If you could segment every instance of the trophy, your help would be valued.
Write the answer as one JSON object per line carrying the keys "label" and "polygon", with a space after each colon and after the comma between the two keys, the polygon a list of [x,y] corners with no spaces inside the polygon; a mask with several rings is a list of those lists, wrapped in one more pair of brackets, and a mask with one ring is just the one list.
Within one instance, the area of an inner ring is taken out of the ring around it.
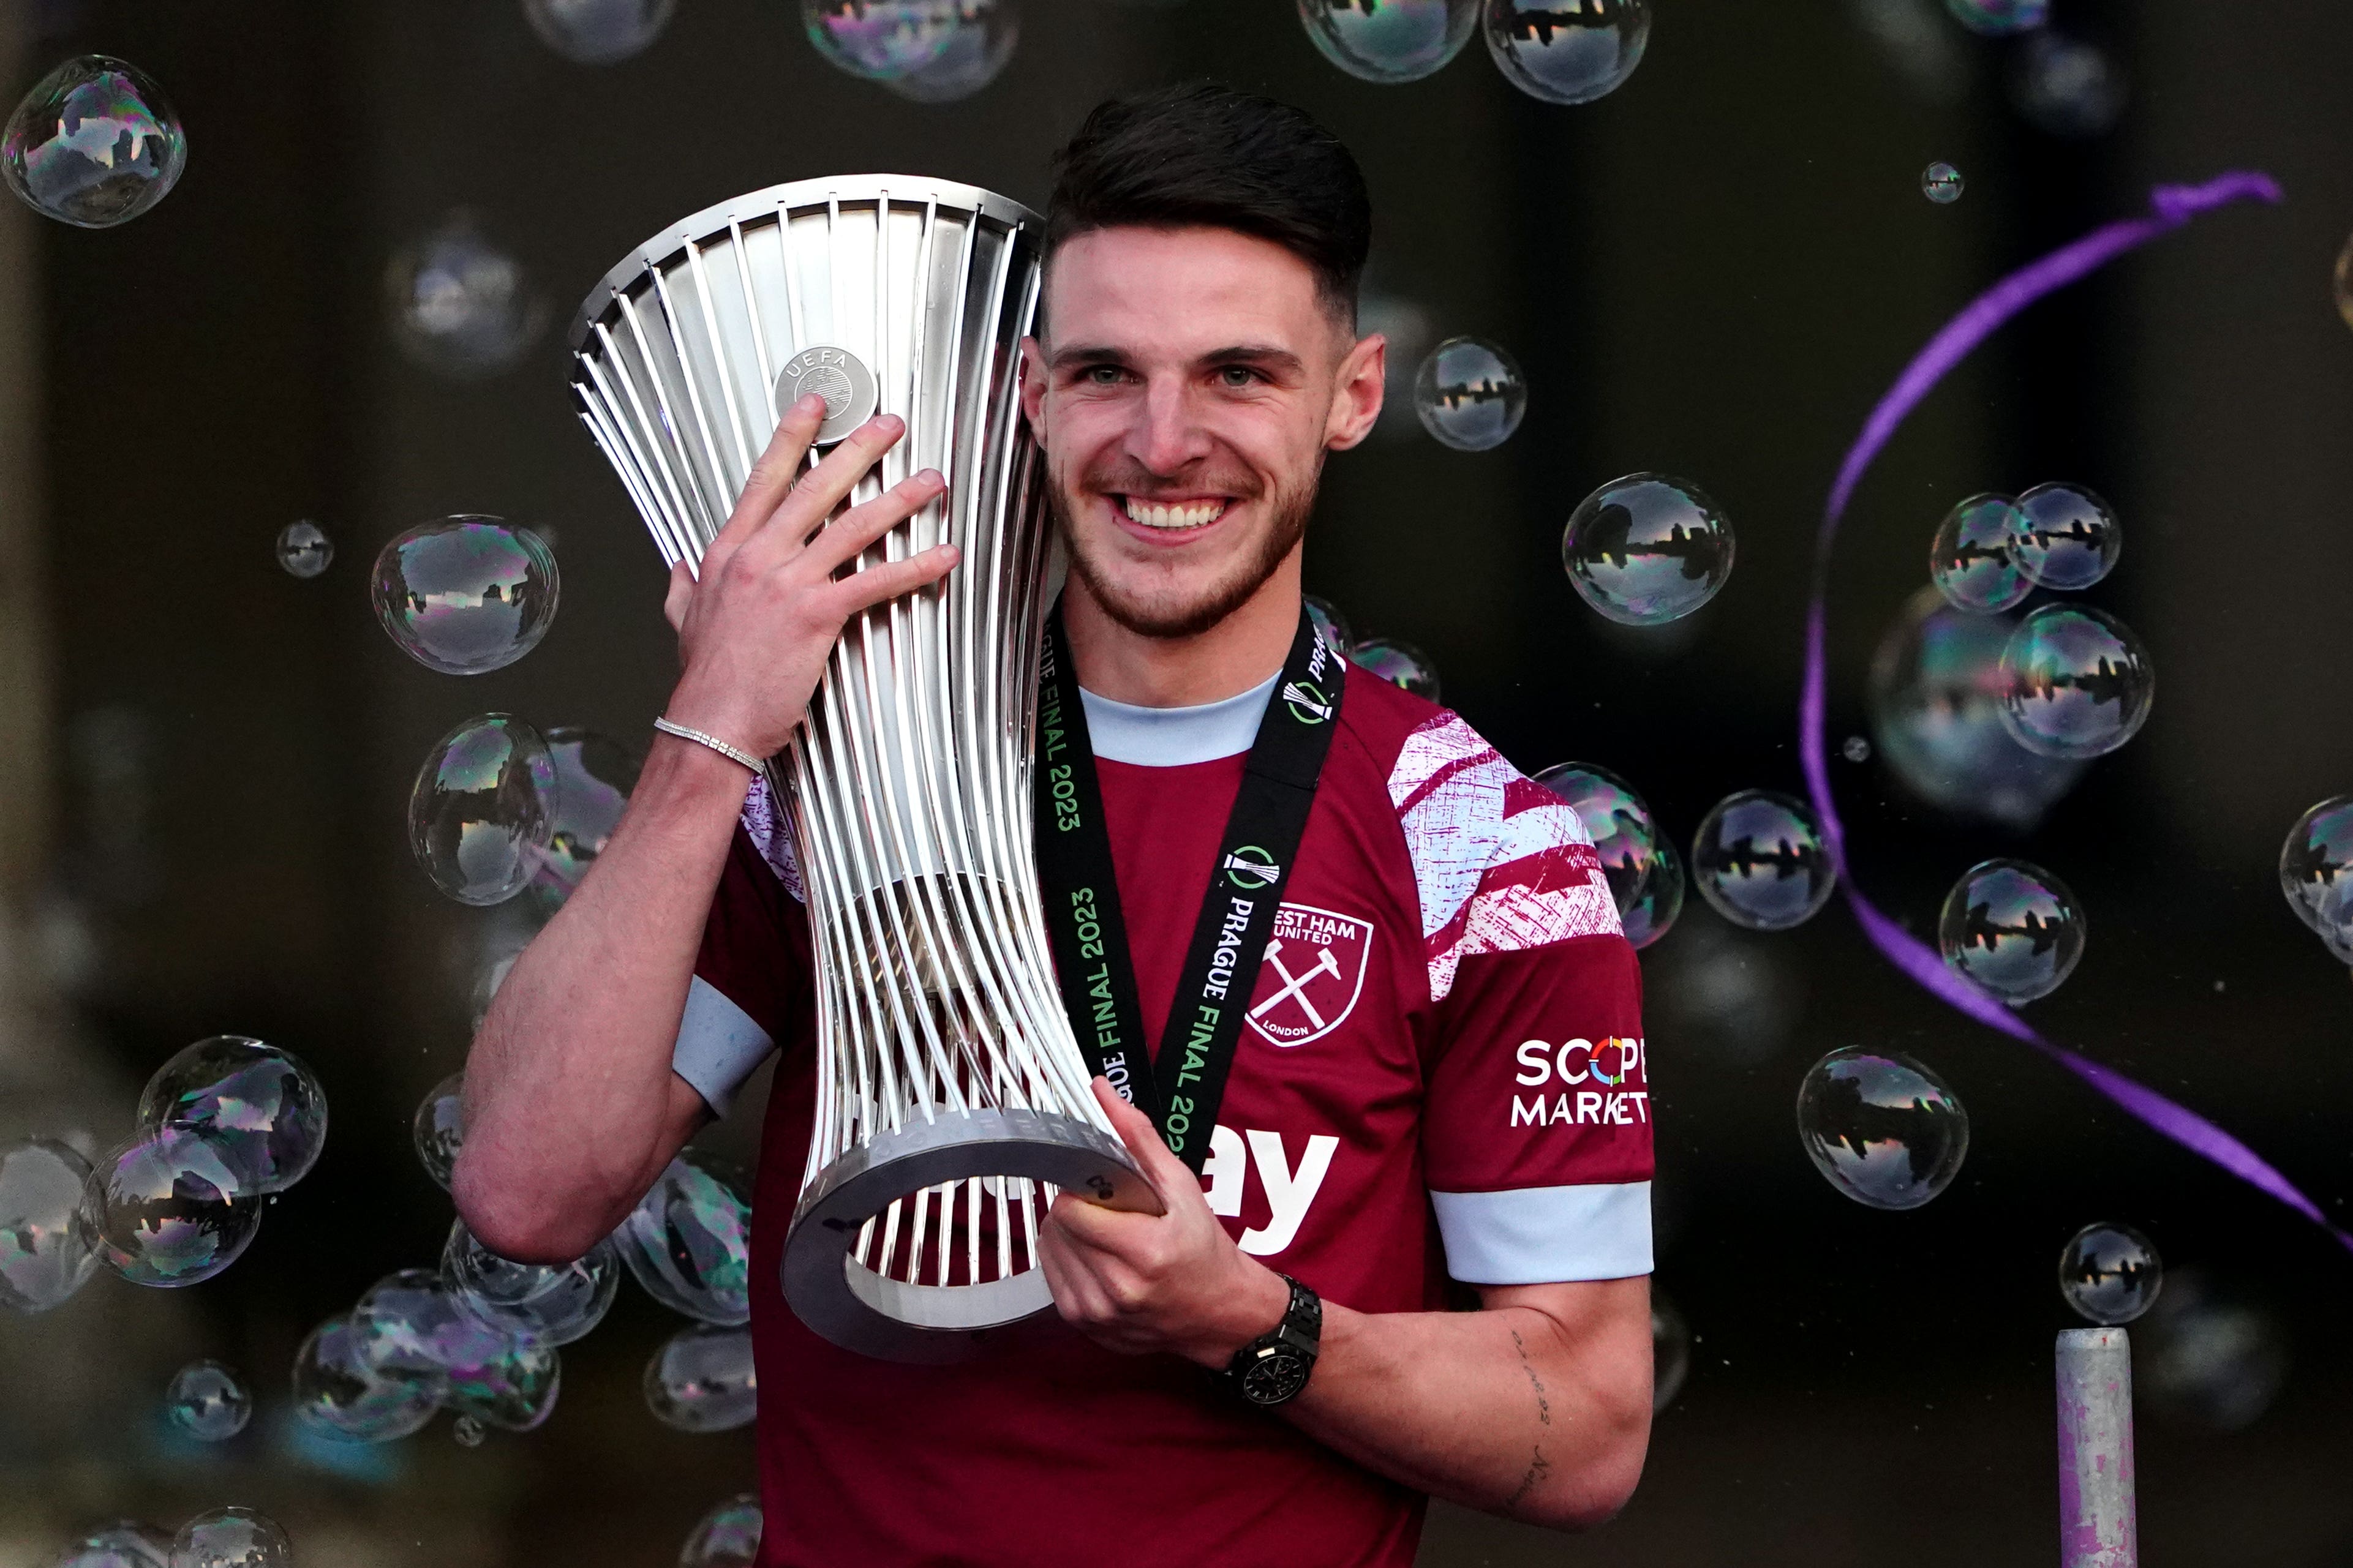
{"label": "trophy", "polygon": [[819,447],[837,442],[879,410],[902,417],[907,434],[851,496],[853,505],[925,466],[945,474],[948,491],[859,558],[860,567],[953,541],[964,557],[945,581],[854,616],[837,643],[801,726],[765,771],[787,814],[811,922],[818,1001],[815,1117],[807,1165],[784,1249],[782,1289],[803,1321],[836,1344],[888,1360],[946,1363],[1051,1304],[1036,1248],[1045,1207],[1061,1187],[1120,1207],[1157,1207],[1101,1110],[1054,981],[1031,839],[1032,753],[1051,529],[1041,460],[1019,410],[1019,347],[1039,303],[1041,219],[1010,200],[968,186],[917,177],[856,176],[786,184],[724,203],[666,229],[607,274],[575,320],[573,386],[584,422],[628,489],[667,564],[698,563],[786,408],[808,392],[827,400]]}

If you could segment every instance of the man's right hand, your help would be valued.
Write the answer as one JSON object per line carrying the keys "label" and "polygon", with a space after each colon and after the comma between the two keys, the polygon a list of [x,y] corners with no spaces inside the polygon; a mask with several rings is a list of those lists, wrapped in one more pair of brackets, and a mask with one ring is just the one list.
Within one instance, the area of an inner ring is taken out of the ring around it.
{"label": "man's right hand", "polygon": [[794,403],[751,474],[731,518],[703,554],[699,578],[681,562],[672,573],[664,611],[678,633],[683,670],[665,716],[763,758],[781,751],[803,716],[834,643],[850,616],[941,579],[960,557],[949,543],[839,576],[836,573],[946,489],[937,470],[924,469],[828,522],[828,519],[904,431],[903,421],[888,415],[870,419],[808,472],[799,470],[826,414],[823,400],[812,395]]}

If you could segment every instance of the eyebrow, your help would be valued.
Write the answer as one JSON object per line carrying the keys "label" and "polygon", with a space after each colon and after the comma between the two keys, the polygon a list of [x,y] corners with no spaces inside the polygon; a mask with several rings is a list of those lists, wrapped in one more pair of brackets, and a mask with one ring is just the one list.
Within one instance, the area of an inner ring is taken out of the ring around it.
{"label": "eyebrow", "polygon": [[[1274,345],[1241,343],[1225,346],[1196,356],[1195,368],[1210,368],[1229,364],[1245,364],[1298,374],[1306,368],[1300,355]],[[1127,364],[1131,357],[1125,351],[1111,345],[1075,344],[1053,351],[1049,359],[1049,368],[1056,371],[1101,364]]]}

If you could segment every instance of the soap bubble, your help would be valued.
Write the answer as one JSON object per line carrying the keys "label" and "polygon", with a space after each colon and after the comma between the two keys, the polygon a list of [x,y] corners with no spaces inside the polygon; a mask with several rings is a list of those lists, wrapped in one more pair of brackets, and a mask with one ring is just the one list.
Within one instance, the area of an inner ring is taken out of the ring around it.
{"label": "soap bubble", "polygon": [[385,545],[373,568],[372,594],[378,619],[396,645],[423,666],[447,675],[475,675],[507,667],[533,651],[552,625],[560,598],[560,575],[554,553],[535,532],[493,517],[462,514],[412,527]]}
{"label": "soap bubble", "polygon": [[1893,1210],[1913,1209],[1932,1200],[1948,1185],[1963,1162],[1969,1140],[1968,1113],[1953,1092],[1926,1067],[1905,1056],[1845,1047],[1822,1058],[1805,1076],[1797,1102],[1800,1142],[1818,1170],[1841,1192],[1867,1206]]}
{"label": "soap bubble", "polygon": [[1936,162],[1928,165],[1923,173],[1921,184],[1924,194],[1936,205],[1948,205],[1958,200],[1965,191],[1965,180],[1960,172],[1949,163]]}
{"label": "soap bubble", "polygon": [[2095,1222],[2076,1233],[2063,1249],[2058,1270],[2059,1289],[2070,1307],[2087,1321],[2104,1326],[2123,1325],[2139,1317],[2157,1300],[2162,1286],[2162,1264],[2148,1238],[2128,1226]]}
{"label": "soap bubble", "polygon": [[551,910],[560,906],[577,887],[610,839],[637,783],[642,762],[629,748],[598,732],[566,725],[548,731],[545,737],[554,773],[549,846],[531,885],[542,904]]}
{"label": "soap bubble", "polygon": [[1356,643],[1347,652],[1354,663],[1399,689],[1435,703],[1440,700],[1440,683],[1433,665],[1420,650],[1398,639],[1377,637]]}
{"label": "soap bubble", "polygon": [[1725,585],[1735,563],[1735,540],[1729,521],[1694,485],[1660,474],[1638,473],[1611,481],[1588,496],[1574,511],[1562,536],[1562,558],[1572,585],[1588,605],[1611,621],[1636,626],[1654,626],[1676,620],[1704,605]]}
{"label": "soap bubble", "polygon": [[2150,1404],[2160,1413],[2200,1427],[2226,1433],[2245,1429],[2266,1412],[2285,1384],[2289,1355],[2275,1321],[2261,1308],[2227,1298],[2193,1268],[2172,1272],[2166,1279],[2161,1297],[2136,1333],[2136,1380],[2146,1387]]}
{"label": "soap bubble", "polygon": [[146,1132],[182,1129],[201,1134],[237,1174],[244,1191],[263,1196],[290,1189],[312,1169],[322,1152],[328,1131],[328,1106],[322,1084],[308,1066],[291,1053],[248,1037],[224,1034],[197,1042],[172,1057],[149,1080],[138,1103],[138,1126]]}
{"label": "soap bubble", "polygon": [[167,1288],[193,1285],[218,1274],[236,1260],[259,1231],[262,1207],[241,1176],[205,1136],[191,1130],[169,1129],[132,1138],[99,1159],[86,1184],[80,1216],[85,1237],[101,1262],[133,1284]]}
{"label": "soap bubble", "polygon": [[2010,84],[2011,101],[2022,117],[2045,132],[2065,138],[2094,138],[2113,129],[2122,115],[2127,95],[2126,75],[2106,52],[2094,44],[2045,33],[2028,40],[2014,58]]}
{"label": "soap bubble", "polygon": [[2121,552],[2121,530],[2116,517],[2105,500],[2083,487],[2058,483],[2039,485],[2019,497],[2014,551],[2019,567],[2032,583],[2055,591],[2075,591],[2093,585],[2107,575]]}
{"label": "soap bubble", "polygon": [[202,1514],[184,1524],[173,1543],[172,1568],[292,1568],[292,1546],[284,1531],[273,1521],[254,1510],[231,1506]]}
{"label": "soap bubble", "polygon": [[153,79],[129,63],[100,54],[69,59],[36,84],[18,105],[0,137],[0,171],[13,191],[37,213],[74,226],[100,230],[126,223],[152,209],[173,189],[185,166],[186,139],[175,112]]}
{"label": "soap bubble", "polygon": [[960,0],[958,21],[937,55],[929,62],[905,73],[883,78],[883,85],[902,98],[923,103],[950,102],[970,97],[992,83],[1009,62],[1019,37],[1019,12],[1011,0]]}
{"label": "soap bubble", "polygon": [[470,212],[453,212],[439,226],[398,249],[386,265],[385,286],[395,337],[406,355],[423,368],[459,381],[482,379],[514,366],[540,336],[550,320],[549,302],[533,289],[522,263],[486,236]]}
{"label": "soap bubble", "polygon": [[659,1303],[687,1317],[723,1326],[738,1326],[748,1321],[750,1203],[744,1184],[733,1170],[715,1157],[691,1148],[676,1156],[612,1237],[640,1285]]}
{"label": "soap bubble", "polygon": [[1308,595],[1302,597],[1305,612],[1327,647],[1343,658],[1347,657],[1353,645],[1349,625],[1333,603],[1315,595]]}
{"label": "soap bubble", "polygon": [[867,79],[889,82],[937,62],[964,24],[960,0],[800,0],[805,31],[821,57],[839,69]]}
{"label": "soap bubble", "polygon": [[1684,900],[1686,880],[1682,863],[1671,842],[1662,835],[1656,846],[1656,862],[1653,873],[1640,897],[1621,914],[1621,927],[1630,943],[1638,950],[1646,948],[1662,937],[1679,918]]}
{"label": "soap bubble", "polygon": [[2004,699],[1999,715],[2010,736],[2028,750],[2052,757],[2088,758],[2116,750],[2131,739],[2147,719],[2154,692],[2154,674],[2140,641],[2120,620],[2087,605],[2052,604],[2031,613],[2009,637],[2000,659]]}
{"label": "soap bubble", "polygon": [[454,1224],[444,1248],[440,1279],[463,1310],[496,1327],[555,1346],[573,1342],[597,1327],[615,1300],[623,1266],[610,1239],[601,1240],[580,1259],[563,1265],[519,1264],[496,1255],[480,1242],[461,1220]]}
{"label": "soap bubble", "polygon": [[1673,1402],[1686,1380],[1691,1360],[1691,1337],[1680,1311],[1653,1286],[1651,1296],[1651,1322],[1653,1340],[1653,1415]]}
{"label": "soap bubble", "polygon": [[757,1554],[763,1530],[763,1515],[757,1497],[744,1493],[711,1510],[696,1526],[680,1553],[680,1568],[752,1568]]}
{"label": "soap bubble", "polygon": [[1976,32],[1991,36],[2028,31],[2042,26],[2048,19],[2049,0],[1947,0],[1947,8],[1962,25]]}
{"label": "soap bubble", "polygon": [[149,1523],[126,1520],[80,1536],[55,1559],[51,1568],[172,1568],[172,1539],[170,1534]]}
{"label": "soap bubble", "polygon": [[276,542],[276,556],[282,569],[297,578],[309,579],[322,574],[332,563],[334,548],[332,540],[312,522],[303,519],[289,525],[279,534]]}
{"label": "soap bubble", "polygon": [[752,1339],[748,1331],[697,1324],[679,1331],[657,1351],[646,1368],[642,1384],[648,1406],[658,1420],[678,1430],[700,1435],[738,1428],[752,1423],[756,1413],[756,1387]]}
{"label": "soap bubble", "polygon": [[552,1412],[560,1389],[560,1357],[556,1346],[518,1334],[473,1315],[429,1270],[407,1269],[385,1278],[362,1297],[351,1319],[360,1360],[378,1376],[434,1384],[444,1406],[507,1430],[528,1431],[539,1426]]}
{"label": "soap bubble", "polygon": [[1682,869],[1671,848],[1660,836],[1647,805],[1630,785],[1608,769],[1572,762],[1546,770],[1533,778],[1575,809],[1600,861],[1629,939],[1640,949],[1662,935],[1680,910],[1683,891]]}
{"label": "soap bubble", "polygon": [[41,1313],[64,1302],[85,1284],[99,1265],[90,1237],[78,1218],[92,1168],[72,1147],[53,1139],[27,1139],[0,1144],[0,1306],[23,1314]]}
{"label": "soap bubble", "polygon": [[487,1436],[487,1429],[482,1422],[471,1415],[458,1416],[452,1426],[452,1436],[461,1447],[471,1448],[480,1447]]}
{"label": "soap bubble", "polygon": [[462,1105],[463,1072],[451,1075],[429,1090],[419,1105],[411,1123],[414,1142],[421,1163],[435,1182],[447,1190],[451,1184],[452,1173],[462,1142]]}
{"label": "soap bubble", "polygon": [[408,1436],[429,1423],[438,1406],[445,1384],[439,1374],[396,1375],[376,1372],[362,1356],[362,1339],[349,1313],[326,1320],[306,1338],[297,1355],[291,1378],[296,1415],[302,1422],[326,1436],[348,1441],[384,1442]]}
{"label": "soap bubble", "polygon": [[1402,83],[1430,76],[1451,61],[1467,42],[1479,18],[1480,0],[1298,0],[1298,13],[1309,38],[1327,59],[1355,78],[1380,84]]}
{"label": "soap bubble", "polygon": [[540,870],[553,831],[547,805],[554,788],[554,766],[543,739],[529,724],[510,715],[491,713],[465,721],[441,739],[417,772],[409,804],[410,842],[418,863],[446,896],[470,906],[494,906],[522,890]]}
{"label": "soap bubble", "polygon": [[1935,535],[1930,551],[1930,578],[1946,600],[1958,610],[1998,613],[2014,607],[2031,593],[2035,583],[2021,566],[2017,542],[2027,522],[2010,497],[1981,493],[1960,501],[1947,513]]}
{"label": "soap bubble", "polygon": [[2085,941],[2085,917],[2071,891],[2048,871],[2019,859],[1989,859],[1972,868],[1954,885],[1944,904],[1939,923],[1939,946],[1947,967],[2000,1000],[2014,1006],[2049,994],[2068,978],[2082,957]]}
{"label": "soap bubble", "polygon": [[198,1360],[181,1368],[168,1384],[165,1406],[168,1416],[179,1429],[205,1442],[218,1442],[236,1436],[245,1428],[252,1415],[253,1394],[235,1371],[216,1360]]}
{"label": "soap bubble", "polygon": [[2307,811],[2292,828],[2284,844],[2278,863],[2282,889],[2296,916],[2316,932],[2341,961],[2353,964],[2353,795],[2340,795],[2323,801]]}
{"label": "soap bubble", "polygon": [[1483,0],[1483,33],[1491,55],[1507,80],[1534,97],[1554,103],[1580,104],[1603,97],[1621,85],[1641,61],[1650,28],[1649,0]]}
{"label": "soap bubble", "polygon": [[2084,763],[2037,755],[2014,742],[2001,721],[2001,653],[2017,616],[1961,612],[1949,606],[1934,586],[1916,592],[1881,642],[1870,669],[1870,695],[1874,731],[1889,767],[1912,793],[1941,810],[1989,820],[2021,830],[2029,828],[2080,779]]}
{"label": "soap bubble", "polygon": [[669,25],[675,11],[675,0],[523,0],[523,11],[533,28],[547,45],[566,58],[579,64],[606,65],[626,60],[649,48]]}
{"label": "soap bubble", "polygon": [[1518,428],[1526,407],[1526,383],[1517,362],[1501,346],[1475,337],[1456,337],[1441,342],[1424,358],[1416,375],[1414,396],[1417,414],[1428,432],[1443,445],[1461,451],[1485,450],[1500,445]]}
{"label": "soap bubble", "polygon": [[1873,753],[1871,742],[1862,735],[1850,735],[1841,745],[1841,753],[1847,762],[1859,764],[1868,762]]}
{"label": "soap bubble", "polygon": [[1694,879],[1708,903],[1733,923],[1753,930],[1777,931],[1793,928],[1817,914],[1831,895],[1837,879],[1820,827],[1810,807],[1789,795],[1752,789],[1727,797],[1707,813],[1694,837],[1692,851]]}

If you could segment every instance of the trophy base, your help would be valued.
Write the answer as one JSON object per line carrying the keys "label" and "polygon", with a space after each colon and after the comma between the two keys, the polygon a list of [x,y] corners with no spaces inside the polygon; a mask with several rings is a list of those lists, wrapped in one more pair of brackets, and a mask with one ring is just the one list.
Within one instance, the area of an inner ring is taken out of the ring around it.
{"label": "trophy base", "polygon": [[944,1364],[984,1354],[1018,1325],[1052,1305],[1043,1270],[1034,1266],[1002,1278],[965,1284],[910,1283],[876,1271],[858,1259],[859,1237],[892,1203],[923,1190],[977,1178],[1024,1178],[1070,1190],[1114,1208],[1158,1212],[1160,1205],[1116,1138],[1074,1118],[1028,1110],[984,1109],[948,1114],[879,1136],[828,1166],[800,1201],[786,1237],[780,1276],[786,1300],[804,1324],[836,1345],[876,1358],[909,1363]]}

